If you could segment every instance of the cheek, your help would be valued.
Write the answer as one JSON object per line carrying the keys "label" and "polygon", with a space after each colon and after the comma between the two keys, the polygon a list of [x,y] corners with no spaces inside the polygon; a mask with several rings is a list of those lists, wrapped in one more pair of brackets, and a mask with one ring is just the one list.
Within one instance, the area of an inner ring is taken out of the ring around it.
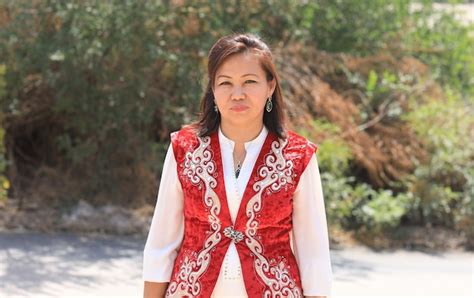
{"label": "cheek", "polygon": [[253,91],[248,93],[251,94],[252,94],[253,101],[259,105],[264,105],[267,99],[266,96],[266,90],[263,88],[256,88],[252,90]]}
{"label": "cheek", "polygon": [[267,91],[267,89],[265,85],[262,84],[256,85],[257,84],[248,86],[248,92],[254,96],[252,97],[261,98],[265,98]]}
{"label": "cheek", "polygon": [[265,98],[261,98],[258,102],[259,103],[255,103],[259,106],[259,110],[263,110],[265,106],[266,102],[266,99]]}
{"label": "cheek", "polygon": [[230,88],[222,87],[220,87],[214,90],[214,96],[216,100],[216,101],[225,100],[230,94]]}

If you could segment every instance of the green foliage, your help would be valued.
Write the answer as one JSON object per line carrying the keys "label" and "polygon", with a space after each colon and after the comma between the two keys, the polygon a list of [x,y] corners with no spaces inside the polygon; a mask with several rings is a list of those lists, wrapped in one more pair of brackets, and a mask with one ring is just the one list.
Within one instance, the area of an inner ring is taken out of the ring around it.
{"label": "green foliage", "polygon": [[4,64],[0,64],[0,98],[2,98],[3,99],[5,95],[6,83],[4,78],[6,71],[6,67]]}
{"label": "green foliage", "polygon": [[474,24],[466,25],[453,16],[453,12],[449,10],[435,10],[432,4],[433,1],[424,1],[420,9],[415,11],[402,41],[406,53],[418,58],[429,65],[432,76],[438,80],[443,84],[461,91],[465,97],[472,100],[474,93]]}
{"label": "green foliage", "polygon": [[358,222],[368,231],[375,233],[380,233],[389,228],[393,228],[399,225],[401,217],[406,214],[408,202],[412,199],[412,193],[401,193],[395,196],[391,190],[384,190],[376,191],[371,189],[366,185],[362,184],[357,186],[354,190],[354,193],[360,195],[363,199],[363,205],[358,208],[354,209],[353,214]]}
{"label": "green foliage", "polygon": [[311,140],[313,134],[317,135],[323,133],[330,135],[321,142],[317,142],[318,147],[317,156],[319,165],[321,169],[339,177],[345,173],[348,168],[349,161],[352,157],[352,152],[345,142],[338,136],[340,133],[340,128],[332,123],[319,119],[313,120],[311,132],[303,130],[299,130],[298,133]]}
{"label": "green foliage", "polygon": [[0,33],[0,52],[9,70],[6,74],[7,86],[6,95],[2,103],[4,110],[12,114],[19,114],[18,106],[22,105],[21,100],[32,100],[20,97],[26,85],[25,77],[37,77],[36,85],[52,91],[38,96],[53,97],[51,112],[62,120],[64,133],[58,136],[55,146],[64,153],[73,167],[84,166],[84,161],[93,159],[96,169],[90,180],[88,193],[94,193],[98,189],[114,189],[117,182],[113,169],[117,154],[132,151],[135,161],[143,160],[147,146],[141,146],[148,136],[144,128],[150,125],[160,101],[155,90],[153,79],[154,62],[169,59],[163,52],[155,34],[163,26],[155,16],[162,14],[164,9],[157,3],[148,2],[76,1],[72,2],[56,1],[35,2],[21,1],[9,4],[13,17],[11,21]]}
{"label": "green foliage", "polygon": [[353,188],[352,184],[355,182],[355,177],[350,176],[348,177],[334,175],[330,172],[324,171],[321,167],[321,177],[323,188],[326,209],[329,223],[334,226],[338,226],[344,228],[349,228],[353,227],[352,212],[359,201],[361,197],[354,197]]}
{"label": "green foliage", "polygon": [[318,151],[318,160],[320,163],[322,168],[338,176],[339,176],[346,172],[349,166],[349,162],[352,157],[352,153],[349,147],[342,140],[335,138],[326,138],[319,146]]}
{"label": "green foliage", "polygon": [[[309,137],[319,132],[327,137],[319,145],[318,154],[330,222],[349,228],[363,227],[379,233],[398,224],[402,215],[423,223],[453,225],[467,231],[474,226],[474,165],[473,124],[472,98],[473,92],[474,54],[472,28],[461,24],[447,13],[438,13],[432,8],[433,1],[422,1],[420,10],[410,13],[410,0],[341,1],[235,1],[184,1],[182,6],[173,1],[50,1],[11,1],[0,5],[0,9],[8,9],[11,21],[2,24],[0,35],[0,59],[5,66],[0,67],[0,95],[3,113],[19,116],[29,99],[23,91],[32,85],[47,90],[44,94],[32,94],[52,98],[51,118],[60,119],[64,126],[53,147],[67,158],[73,168],[89,162],[96,167],[87,190],[80,190],[92,197],[99,189],[115,190],[123,181],[114,173],[117,162],[129,166],[148,160],[150,171],[159,173],[167,146],[164,142],[169,132],[194,119],[206,79],[206,53],[218,37],[234,32],[253,32],[262,36],[274,47],[283,47],[290,43],[296,42],[330,52],[340,52],[363,56],[383,51],[397,58],[412,55],[427,63],[436,78],[446,86],[449,97],[446,101],[419,105],[413,100],[411,113],[405,116],[397,101],[390,100],[400,94],[409,95],[416,83],[415,77],[374,69],[365,77],[358,73],[346,73],[350,83],[361,91],[362,120],[366,121],[388,101],[387,116],[410,122],[421,138],[427,140],[433,156],[430,165],[421,165],[401,183],[402,192],[395,194],[390,190],[375,190],[350,175],[352,155],[337,126],[319,119],[313,123],[314,131],[300,133]],[[0,173],[5,169],[4,148],[1,146]],[[133,156],[126,161],[121,154]],[[2,145],[5,131],[0,131]],[[0,180],[2,184],[8,186],[8,181]],[[118,199],[113,193],[109,198]]]}
{"label": "green foliage", "polygon": [[419,224],[440,225],[453,228],[454,226],[454,213],[459,207],[458,201],[462,198],[458,192],[454,192],[449,186],[445,186],[442,182],[433,183],[429,171],[429,167],[421,167],[414,172],[414,174],[406,178],[406,183],[411,192],[415,195],[414,200],[411,201],[409,207],[408,217],[411,221]]}
{"label": "green foliage", "polygon": [[320,175],[324,186],[324,194],[330,223],[347,229],[356,229],[360,228],[364,231],[370,233],[378,234],[382,233],[388,229],[398,226],[400,220],[406,213],[410,202],[413,198],[412,194],[408,193],[400,193],[395,196],[391,190],[382,190],[376,191],[370,185],[363,183],[353,183],[356,181],[355,177],[338,177],[328,172],[324,172]]}
{"label": "green foliage", "polygon": [[474,151],[474,145],[471,141],[474,134],[473,128],[474,122],[474,110],[473,106],[460,100],[458,94],[451,92],[447,89],[446,98],[443,100],[433,100],[425,104],[417,102],[416,98],[412,98],[410,102],[412,112],[408,113],[402,117],[404,120],[409,121],[416,132],[423,138],[427,139],[431,148],[435,154],[436,170],[446,169],[449,170],[458,170],[464,173],[464,169],[474,165],[472,158]]}
{"label": "green foliage", "polygon": [[[344,52],[363,56],[378,53],[383,50],[388,50],[399,56],[414,56],[428,64],[435,78],[445,85],[449,85],[463,92],[465,96],[474,96],[474,36],[473,32],[474,24],[465,25],[449,10],[435,10],[433,0],[426,0],[416,3],[406,0],[345,1],[341,0],[333,1],[325,0],[323,1],[309,1],[298,8],[300,18],[295,18],[293,24],[296,28],[293,38],[298,38],[314,44],[320,49],[331,52]],[[455,3],[459,1],[449,1]]]}
{"label": "green foliage", "polygon": [[[417,198],[411,206],[411,217],[432,224],[441,224],[449,226],[461,225],[466,228],[465,222],[471,222],[474,211],[474,145],[472,141],[474,137],[474,107],[459,100],[460,95],[448,92],[445,100],[441,101],[434,100],[425,104],[418,104],[416,100],[412,99],[411,103],[413,111],[403,117],[412,124],[412,126],[420,137],[426,140],[427,144],[432,152],[432,157],[429,165],[420,165],[412,175],[406,177],[406,183]],[[471,225],[468,230],[473,230]]]}
{"label": "green foliage", "polygon": [[359,1],[326,0],[321,1],[308,1],[301,9],[301,27],[307,30],[308,39],[314,42],[318,48],[332,52],[350,52],[354,54],[365,55],[375,53],[384,48],[396,38],[409,16],[409,7],[410,1],[406,0],[399,0],[395,1],[387,0]]}
{"label": "green foliage", "polygon": [[[2,125],[0,128],[0,202],[7,200],[7,191],[9,187],[10,183],[5,175],[5,171],[7,163],[5,156],[5,141],[4,143],[5,131]],[[6,83],[4,79],[4,76],[6,72],[6,68],[4,64],[0,64],[0,100],[5,96],[5,91]],[[4,113],[0,110],[0,120],[3,124]]]}
{"label": "green foliage", "polygon": [[322,130],[327,132],[331,132],[331,137],[326,138],[319,144],[318,153],[318,162],[323,170],[326,170],[333,174],[338,176],[342,176],[347,170],[349,165],[349,162],[352,157],[352,153],[349,147],[346,145],[342,139],[337,137],[337,136],[340,131],[339,127],[336,126],[328,122],[319,120],[315,120],[315,126]]}
{"label": "green foliage", "polygon": [[[352,153],[348,145],[339,136],[340,128],[326,121],[317,119],[313,121],[313,132],[317,135],[322,132],[330,135],[318,144],[317,154],[327,209],[328,219],[332,225],[336,225],[350,229],[361,227],[366,231],[372,233],[381,233],[387,229],[398,225],[401,218],[406,212],[411,195],[403,193],[394,196],[391,190],[385,190],[375,191],[370,185],[363,183],[356,183],[356,178],[349,175],[349,164],[352,157]],[[309,132],[302,130],[298,133],[310,138]]]}
{"label": "green foliage", "polygon": [[359,94],[362,104],[361,109],[361,117],[363,121],[368,121],[376,112],[380,113],[383,108],[386,114],[385,118],[398,118],[402,115],[403,111],[400,105],[400,102],[395,99],[403,94],[407,96],[417,88],[417,81],[414,75],[398,73],[393,73],[387,70],[383,70],[381,74],[377,73],[375,70],[371,70],[366,79],[359,72],[351,72],[347,69],[343,67],[341,69],[345,74],[349,82],[361,91]]}

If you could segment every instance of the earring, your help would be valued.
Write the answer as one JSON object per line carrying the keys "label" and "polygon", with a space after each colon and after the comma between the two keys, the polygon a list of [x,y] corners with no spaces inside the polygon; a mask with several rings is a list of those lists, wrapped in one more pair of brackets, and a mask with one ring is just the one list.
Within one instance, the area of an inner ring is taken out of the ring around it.
{"label": "earring", "polygon": [[267,112],[271,112],[273,106],[271,97],[269,97],[266,103],[266,110]]}
{"label": "earring", "polygon": [[217,114],[218,113],[218,109],[217,105],[214,104],[214,110]]}

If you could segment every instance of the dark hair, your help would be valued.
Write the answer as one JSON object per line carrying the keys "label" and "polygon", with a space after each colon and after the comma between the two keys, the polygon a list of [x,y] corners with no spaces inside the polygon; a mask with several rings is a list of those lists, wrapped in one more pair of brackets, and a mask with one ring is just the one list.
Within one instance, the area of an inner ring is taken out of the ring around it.
{"label": "dark hair", "polygon": [[268,81],[275,79],[275,89],[271,97],[273,106],[271,112],[264,111],[263,122],[270,132],[274,133],[280,138],[286,138],[285,121],[285,117],[283,109],[283,99],[279,80],[273,60],[271,51],[266,43],[259,37],[253,34],[245,33],[236,33],[220,38],[211,48],[208,55],[208,83],[204,95],[201,100],[199,120],[194,125],[201,137],[208,136],[219,128],[221,114],[214,111],[214,98],[212,88],[217,70],[228,57],[235,54],[248,52],[257,54],[259,58],[261,66],[265,72]]}

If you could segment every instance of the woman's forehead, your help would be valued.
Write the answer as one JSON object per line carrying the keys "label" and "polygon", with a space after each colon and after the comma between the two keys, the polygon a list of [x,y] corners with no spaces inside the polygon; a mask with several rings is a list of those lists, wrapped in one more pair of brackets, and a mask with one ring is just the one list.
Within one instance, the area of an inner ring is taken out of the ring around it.
{"label": "woman's forehead", "polygon": [[257,76],[261,76],[265,74],[260,64],[259,58],[255,54],[247,53],[239,53],[229,57],[221,64],[216,73],[216,79],[221,76],[226,77],[239,77],[251,75]]}

